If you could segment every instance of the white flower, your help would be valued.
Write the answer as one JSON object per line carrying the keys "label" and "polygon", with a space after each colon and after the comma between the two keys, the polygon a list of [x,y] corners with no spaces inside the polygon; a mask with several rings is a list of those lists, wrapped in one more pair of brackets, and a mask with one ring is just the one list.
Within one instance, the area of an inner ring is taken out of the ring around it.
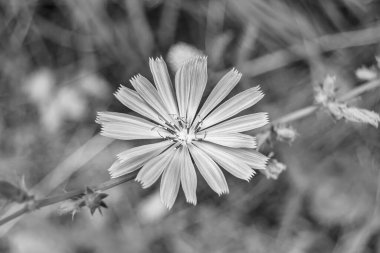
{"label": "white flower", "polygon": [[364,67],[365,66],[358,68],[355,72],[355,74],[357,78],[362,80],[369,81],[376,79],[378,74],[375,68],[374,67],[370,68]]}
{"label": "white flower", "polygon": [[103,136],[124,140],[145,139],[160,139],[160,142],[141,146],[130,149],[118,154],[118,159],[109,169],[110,175],[114,178],[130,173],[139,169],[136,179],[145,188],[154,184],[161,175],[160,197],[163,203],[169,208],[173,206],[181,184],[187,201],[195,205],[197,201],[196,195],[197,179],[195,166],[212,189],[220,195],[228,192],[227,182],[219,166],[222,167],[234,176],[248,181],[255,173],[253,169],[265,169],[268,158],[256,151],[256,139],[249,135],[240,133],[266,125],[268,121],[267,113],[257,113],[231,118],[242,111],[254,105],[262,98],[263,94],[258,87],[248,89],[221,103],[240,80],[241,74],[234,69],[228,72],[217,84],[201,107],[200,102],[207,83],[207,57],[195,57],[187,62],[176,72],[174,89],[165,63],[162,58],[150,59],[149,63],[155,85],[139,74],[130,80],[135,91],[122,85],[115,94],[116,98],[127,107],[143,116],[144,118],[125,114],[110,112],[99,112],[97,122],[101,124]]}
{"label": "white flower", "polygon": [[204,56],[204,55],[201,51],[194,47],[188,44],[183,42],[180,42],[170,47],[169,51],[167,56],[169,65],[173,70],[177,71],[184,63],[193,58],[196,57]]}

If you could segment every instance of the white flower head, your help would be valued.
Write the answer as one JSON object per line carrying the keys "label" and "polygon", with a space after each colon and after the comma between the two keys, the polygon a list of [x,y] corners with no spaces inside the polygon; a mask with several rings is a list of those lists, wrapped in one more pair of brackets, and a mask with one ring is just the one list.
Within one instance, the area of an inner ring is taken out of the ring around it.
{"label": "white flower head", "polygon": [[185,63],[189,60],[195,57],[205,56],[204,55],[201,51],[193,46],[183,42],[180,42],[170,47],[169,51],[167,56],[169,65],[170,66],[172,70],[176,71]]}
{"label": "white flower head", "polygon": [[248,181],[255,173],[253,169],[266,169],[267,157],[256,151],[256,138],[242,133],[268,124],[268,113],[257,113],[231,118],[235,115],[257,103],[264,96],[258,86],[246,90],[223,102],[226,97],[237,84],[241,77],[241,73],[233,69],[222,77],[201,107],[200,103],[207,83],[207,57],[195,57],[181,66],[175,76],[175,86],[173,87],[165,62],[162,58],[150,59],[149,64],[154,80],[155,86],[147,79],[140,75],[133,77],[130,81],[135,90],[121,86],[115,95],[120,102],[143,117],[138,117],[127,114],[108,112],[99,112],[97,122],[101,124],[103,136],[124,140],[145,139],[159,139],[157,143],[135,147],[118,154],[118,159],[109,169],[110,175],[114,178],[139,170],[136,179],[145,188],[151,186],[161,177],[160,197],[163,203],[169,208],[173,206],[181,184],[187,201],[195,205],[197,201],[196,195],[197,179],[195,166],[210,187],[219,195],[228,193],[228,186],[224,175],[220,167],[226,170],[234,176]]}
{"label": "white flower head", "polygon": [[373,68],[363,67],[365,66],[358,68],[355,72],[356,77],[361,80],[370,81],[376,79],[378,75],[376,68],[372,67]]}

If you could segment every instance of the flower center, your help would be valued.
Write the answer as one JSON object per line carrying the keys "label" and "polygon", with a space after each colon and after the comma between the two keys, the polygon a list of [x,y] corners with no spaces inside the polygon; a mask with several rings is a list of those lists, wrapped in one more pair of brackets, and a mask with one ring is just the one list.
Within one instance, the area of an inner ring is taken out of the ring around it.
{"label": "flower center", "polygon": [[182,145],[186,145],[194,140],[195,140],[195,133],[189,129],[184,128],[179,131],[176,131],[176,141],[180,142]]}

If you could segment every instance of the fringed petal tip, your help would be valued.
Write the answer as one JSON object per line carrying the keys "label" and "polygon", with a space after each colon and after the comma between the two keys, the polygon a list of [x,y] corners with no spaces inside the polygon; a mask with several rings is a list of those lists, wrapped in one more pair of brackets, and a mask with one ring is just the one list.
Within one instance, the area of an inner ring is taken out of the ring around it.
{"label": "fringed petal tip", "polygon": [[232,71],[232,74],[234,74],[236,79],[240,80],[241,76],[242,78],[242,73],[239,71],[234,67],[231,71]]}
{"label": "fringed petal tip", "polygon": [[100,131],[100,135],[103,136],[107,137],[107,135],[104,125],[102,125]]}
{"label": "fringed petal tip", "polygon": [[[110,123],[114,122],[114,120],[113,116],[118,113],[114,113],[106,111],[100,111],[102,112],[97,112],[96,116],[95,123],[100,124],[102,125],[106,123]],[[117,114],[120,115],[124,115],[122,114]],[[126,116],[128,116],[127,114]],[[103,125],[102,127],[104,127]]]}
{"label": "fringed petal tip", "polygon": [[256,176],[257,173],[252,169],[252,171],[248,179],[245,180],[248,182],[250,182],[253,177]]}
{"label": "fringed petal tip", "polygon": [[137,79],[141,78],[143,76],[141,74],[137,74],[133,76],[129,79],[129,80],[132,85],[133,85],[133,83],[137,81]]}
{"label": "fringed petal tip", "polygon": [[161,203],[169,210],[171,210],[172,206],[173,208],[174,203],[172,204],[166,203],[165,201],[161,200]]}
{"label": "fringed petal tip", "polygon": [[219,197],[223,195],[228,195],[229,193],[229,189],[228,188],[221,191],[222,192],[217,192],[217,193]]}
{"label": "fringed petal tip", "polygon": [[263,160],[263,164],[260,165],[259,168],[255,168],[255,169],[266,170],[269,163],[270,158],[266,156],[265,157]]}
{"label": "fringed petal tip", "polygon": [[261,97],[260,98],[259,100],[261,100],[265,95],[263,91],[262,90],[261,86],[259,85],[258,85],[253,88],[255,88],[257,92],[257,96]]}
{"label": "fringed petal tip", "polygon": [[263,158],[259,158],[262,159],[260,162],[255,163],[255,166],[253,168],[256,170],[266,170],[269,162],[270,158],[263,155]]}
{"label": "fringed petal tip", "polygon": [[191,204],[195,206],[197,205],[197,199],[196,198],[194,199],[187,199],[186,197],[186,202]]}
{"label": "fringed petal tip", "polygon": [[103,113],[104,112],[97,112],[96,119],[95,118],[95,123],[100,124],[104,123],[103,122],[101,118],[103,117],[101,117]]}
{"label": "fringed petal tip", "polygon": [[119,167],[120,163],[119,160],[117,160],[107,169],[108,171],[108,173],[111,179],[114,179],[122,176],[126,174],[128,174],[128,171],[127,173],[123,173],[118,169],[120,169]]}
{"label": "fringed petal tip", "polygon": [[134,180],[138,183],[140,184],[143,189],[147,189],[150,185],[146,185],[142,180],[142,179],[137,176]]}
{"label": "fringed petal tip", "polygon": [[119,177],[123,175],[117,175],[113,173],[112,174],[109,170],[109,175],[111,179],[114,179]]}
{"label": "fringed petal tip", "polygon": [[[260,128],[265,126],[270,123],[269,113],[265,112],[261,112],[259,113],[263,115],[263,118],[261,122],[257,128]],[[264,93],[262,93],[263,95],[261,96],[264,96]]]}
{"label": "fringed petal tip", "polygon": [[117,98],[122,91],[123,93],[123,89],[126,87],[124,85],[120,84],[116,91],[112,94]]}
{"label": "fringed petal tip", "polygon": [[125,85],[121,84],[120,84],[116,91],[113,94],[119,102],[120,102],[126,106],[129,107],[125,102],[126,98],[126,97],[130,96],[128,95],[129,87],[128,89]]}
{"label": "fringed petal tip", "polygon": [[265,115],[264,118],[266,119],[263,119],[267,122],[265,123],[268,124],[270,120],[269,117],[269,113],[265,112],[261,112]]}
{"label": "fringed petal tip", "polygon": [[108,170],[108,173],[111,179],[114,179],[122,176],[126,174],[128,173],[117,173],[117,171],[113,170],[112,171],[110,167]]}
{"label": "fringed petal tip", "polygon": [[183,68],[188,67],[188,65],[201,64],[207,64],[207,58],[209,57],[205,56],[195,56],[189,59],[184,62],[180,69]]}
{"label": "fringed petal tip", "polygon": [[163,62],[165,63],[165,62],[162,56],[158,56],[156,57],[149,57],[149,64],[151,64],[151,62],[161,62],[159,63]]}

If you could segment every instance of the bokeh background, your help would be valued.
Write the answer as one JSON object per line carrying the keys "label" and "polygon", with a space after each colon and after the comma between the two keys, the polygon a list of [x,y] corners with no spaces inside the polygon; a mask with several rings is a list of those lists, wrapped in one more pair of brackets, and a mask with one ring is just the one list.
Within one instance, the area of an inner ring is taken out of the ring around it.
{"label": "bokeh background", "polygon": [[[375,65],[380,43],[380,2],[373,0],[305,0],[301,1],[219,0],[28,0],[1,0],[0,5],[0,178],[19,186],[24,176],[28,188],[41,197],[104,182],[109,179],[107,169],[120,151],[141,144],[137,141],[115,141],[99,136],[99,127],[95,122],[96,112],[105,110],[128,112],[112,95],[120,84],[128,85],[128,79],[138,72],[152,80],[148,64],[148,57],[162,56],[166,59],[170,48],[180,42],[189,44],[209,56],[209,84],[206,95],[226,70],[235,67],[243,73],[243,79],[233,93],[260,84],[267,96],[249,112],[268,111],[272,120],[313,103],[313,90],[329,74],[336,75],[339,92],[343,93],[364,83],[354,76],[358,67]],[[133,181],[107,191],[111,195],[105,200],[110,208],[93,216],[85,209],[73,217],[56,205],[34,212],[1,229],[0,252],[70,252],[81,253],[104,252],[284,252],[380,252],[379,185],[380,140],[378,129],[371,126],[335,120],[322,110],[307,118],[290,124],[299,132],[294,143],[273,142],[263,152],[273,152],[275,158],[288,167],[275,181],[259,173],[249,184],[227,175],[231,194],[219,198],[199,176],[198,205],[194,207],[186,203],[181,192],[172,211],[168,211],[160,204],[157,185],[145,191]],[[380,112],[380,91],[375,90],[349,102],[364,108]],[[13,206],[2,201],[1,214]]]}

